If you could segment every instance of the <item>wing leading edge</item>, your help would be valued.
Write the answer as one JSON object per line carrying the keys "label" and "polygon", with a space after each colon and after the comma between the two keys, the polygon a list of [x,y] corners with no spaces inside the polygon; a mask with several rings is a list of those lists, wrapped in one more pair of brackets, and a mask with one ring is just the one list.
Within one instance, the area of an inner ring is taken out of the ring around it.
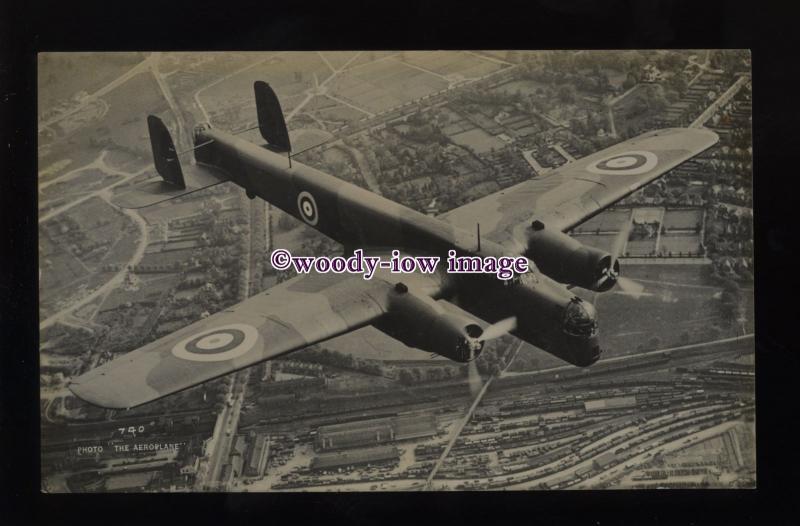
{"label": "wing leading edge", "polygon": [[379,318],[386,312],[388,284],[383,281],[365,281],[360,276],[308,274],[294,278],[237,305],[194,323],[174,333],[102,365],[72,380],[68,388],[78,397],[101,407],[122,409],[135,407],[254,364],[360,328]]}
{"label": "wing leading edge", "polygon": [[533,219],[539,219],[550,228],[565,231],[574,227],[679,165],[703,152],[718,142],[719,138],[713,131],[700,128],[669,128],[646,133],[562,166],[545,176],[527,181],[466,204],[443,215],[444,220],[459,227],[474,229],[477,222],[487,238],[499,243],[507,243],[524,238],[522,232]]}

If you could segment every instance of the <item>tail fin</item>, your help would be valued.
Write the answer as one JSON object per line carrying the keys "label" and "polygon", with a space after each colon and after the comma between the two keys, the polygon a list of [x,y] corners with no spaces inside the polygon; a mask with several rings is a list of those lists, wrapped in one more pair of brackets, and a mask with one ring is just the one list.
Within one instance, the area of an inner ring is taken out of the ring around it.
{"label": "tail fin", "polygon": [[175,146],[168,130],[161,119],[153,115],[149,115],[147,120],[155,167],[160,176],[168,183],[180,189],[185,189],[186,186]]}
{"label": "tail fin", "polygon": [[291,152],[291,147],[290,140],[283,113],[277,96],[272,88],[266,82],[260,81],[256,81],[254,86],[258,123],[260,132],[263,138],[272,146],[279,151],[284,152]]}

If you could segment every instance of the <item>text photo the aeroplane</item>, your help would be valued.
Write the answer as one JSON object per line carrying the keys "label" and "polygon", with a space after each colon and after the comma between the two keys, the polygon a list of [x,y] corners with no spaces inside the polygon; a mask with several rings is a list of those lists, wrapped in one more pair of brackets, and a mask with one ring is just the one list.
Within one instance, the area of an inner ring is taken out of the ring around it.
{"label": "text photo the aeroplane", "polygon": [[601,352],[595,307],[569,290],[574,286],[598,292],[610,290],[619,280],[618,248],[608,253],[583,245],[566,234],[569,230],[718,142],[717,134],[705,129],[666,129],[651,131],[558,168],[544,176],[529,180],[480,199],[435,218],[416,211],[291,159],[289,135],[276,93],[264,82],[254,83],[259,130],[267,145],[258,145],[205,124],[195,128],[195,164],[181,162],[163,121],[153,116],[147,118],[157,177],[114,199],[118,207],[140,208],[227,181],[243,187],[251,198],[260,197],[342,244],[347,254],[359,249],[370,254],[390,254],[393,248],[410,255],[439,256],[443,261],[453,249],[458,256],[484,257],[526,256],[530,271],[503,282],[490,274],[453,274],[438,266],[435,273],[394,274],[379,268],[371,280],[349,273],[305,273],[102,365],[72,380],[69,387],[80,399],[107,408],[131,408],[252,365],[370,325],[406,344],[465,363],[479,355],[486,341],[507,332],[576,366],[588,366],[597,361]]}

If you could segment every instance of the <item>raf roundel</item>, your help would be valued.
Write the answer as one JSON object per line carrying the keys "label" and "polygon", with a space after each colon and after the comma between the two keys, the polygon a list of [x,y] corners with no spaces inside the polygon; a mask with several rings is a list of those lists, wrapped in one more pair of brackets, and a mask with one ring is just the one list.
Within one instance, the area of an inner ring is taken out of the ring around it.
{"label": "raf roundel", "polygon": [[255,327],[244,324],[230,324],[209,329],[184,339],[172,348],[172,355],[185,360],[201,362],[213,362],[229,360],[242,356],[253,348],[258,339],[258,332]]}
{"label": "raf roundel", "polygon": [[639,175],[650,171],[656,167],[658,160],[654,153],[647,151],[631,151],[622,153],[596,161],[587,166],[587,171],[597,174],[612,175]]}
{"label": "raf roundel", "polygon": [[298,210],[301,217],[305,222],[312,226],[317,224],[319,219],[317,206],[314,197],[308,191],[303,191],[298,195],[297,202]]}

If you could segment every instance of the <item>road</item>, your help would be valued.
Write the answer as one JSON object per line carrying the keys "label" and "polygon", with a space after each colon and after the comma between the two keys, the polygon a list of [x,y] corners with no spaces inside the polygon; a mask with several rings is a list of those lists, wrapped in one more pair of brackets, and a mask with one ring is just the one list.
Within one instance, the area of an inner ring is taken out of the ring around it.
{"label": "road", "polygon": [[101,189],[86,194],[39,217],[38,222],[40,224],[92,198],[97,196],[109,201],[112,195],[110,190],[115,187],[121,185],[138,176],[149,171],[154,171],[154,167],[150,164],[136,172],[124,172],[110,166],[106,163],[104,153],[99,158],[88,165],[73,171],[74,172],[89,168],[94,168],[111,175],[118,175],[123,177],[123,179]]}
{"label": "road", "polygon": [[747,75],[742,75],[721,95],[694,121],[690,124],[689,128],[697,128],[701,127],[718,111],[720,107],[728,103],[751,78]]}
{"label": "road", "polygon": [[523,157],[526,161],[531,167],[537,175],[542,175],[550,171],[552,168],[546,168],[541,166],[539,162],[532,156],[533,150],[523,150],[522,153]]}
{"label": "road", "polygon": [[[634,359],[638,359],[649,355],[662,354],[668,351],[672,353],[707,347],[720,345],[728,343],[741,342],[754,338],[754,333],[702,343],[691,344],[682,346],[667,348],[604,359],[597,362],[600,365],[609,363],[626,361]],[[567,365],[529,372],[513,372],[505,373],[504,376],[536,376],[566,370],[574,370],[575,366]]]}
{"label": "road", "polygon": [[[227,464],[238,432],[239,420],[245,396],[247,384],[251,370],[250,368],[233,373],[233,381],[227,395],[234,400],[231,406],[226,405],[219,413],[213,434],[208,445],[206,456],[203,460],[195,482],[195,488],[199,490],[225,490],[230,488],[220,488],[220,480],[223,466]],[[253,283],[253,278],[259,274],[254,272],[256,246],[261,244],[259,232],[262,225],[257,225],[254,220],[258,217],[256,206],[264,206],[262,201],[243,199],[248,209],[247,217],[250,224],[247,256],[245,256],[244,283],[240,290],[240,300],[244,300],[252,293],[257,293],[260,288],[258,283]],[[268,209],[264,211],[268,218]]]}
{"label": "road", "polygon": [[90,163],[66,172],[61,175],[44,182],[40,182],[38,186],[38,192],[48,187],[63,180],[67,179],[77,172],[93,169],[103,170],[106,166],[104,161],[108,150],[103,150],[95,160]]}
{"label": "road", "polygon": [[562,145],[558,144],[554,144],[556,145],[553,145],[553,149],[561,155],[567,162],[571,162],[575,161],[575,158],[568,152],[564,149]]}
{"label": "road", "polygon": [[[219,436],[208,459],[208,479],[205,486],[210,489],[214,489],[218,488],[219,481],[223,467],[228,461],[232,447],[236,438],[240,413],[244,398],[244,390],[233,397],[232,407],[228,407],[221,413],[222,419],[222,425]],[[247,372],[237,373],[235,380],[232,385],[232,390],[240,382],[246,382],[247,376]]]}

